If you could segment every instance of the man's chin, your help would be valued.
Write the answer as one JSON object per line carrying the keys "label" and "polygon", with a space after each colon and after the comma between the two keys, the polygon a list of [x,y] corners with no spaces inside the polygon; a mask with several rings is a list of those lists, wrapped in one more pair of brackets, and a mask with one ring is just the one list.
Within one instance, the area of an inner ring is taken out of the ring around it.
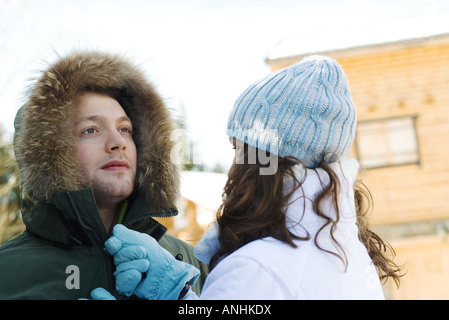
{"label": "man's chin", "polygon": [[120,181],[113,181],[101,183],[93,186],[95,197],[98,200],[117,202],[115,203],[125,200],[130,196],[133,191],[134,187],[134,182],[127,182],[122,180]]}

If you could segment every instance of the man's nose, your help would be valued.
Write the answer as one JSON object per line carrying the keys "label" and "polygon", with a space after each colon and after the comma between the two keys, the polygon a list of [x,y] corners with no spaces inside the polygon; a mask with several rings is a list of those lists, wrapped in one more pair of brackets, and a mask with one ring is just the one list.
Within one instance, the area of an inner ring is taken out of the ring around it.
{"label": "man's nose", "polygon": [[106,151],[108,152],[121,151],[126,149],[126,141],[124,137],[117,131],[115,131],[110,134],[106,147]]}

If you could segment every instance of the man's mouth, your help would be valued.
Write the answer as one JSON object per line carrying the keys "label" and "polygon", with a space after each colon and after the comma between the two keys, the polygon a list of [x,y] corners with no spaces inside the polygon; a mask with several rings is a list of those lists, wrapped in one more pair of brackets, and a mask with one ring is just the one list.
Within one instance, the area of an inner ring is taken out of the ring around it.
{"label": "man's mouth", "polygon": [[115,160],[110,162],[109,162],[102,167],[101,169],[111,171],[121,171],[128,170],[129,168],[129,166],[127,162],[125,161]]}

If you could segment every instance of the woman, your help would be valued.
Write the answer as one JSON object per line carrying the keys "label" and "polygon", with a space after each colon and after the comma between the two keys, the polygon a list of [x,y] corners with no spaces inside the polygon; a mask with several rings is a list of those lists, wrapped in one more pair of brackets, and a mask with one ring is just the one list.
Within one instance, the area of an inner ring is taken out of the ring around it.
{"label": "woman", "polygon": [[[399,285],[400,269],[388,256],[389,245],[367,227],[366,215],[371,199],[368,191],[363,191],[356,179],[359,167],[356,160],[347,157],[355,134],[356,114],[344,72],[335,60],[320,56],[311,56],[294,65],[279,71],[253,84],[239,97],[229,117],[227,133],[236,149],[236,158],[229,172],[223,196],[223,203],[218,211],[216,222],[206,233],[195,248],[196,257],[209,265],[210,271],[201,294],[200,299],[384,299],[380,282],[391,278]],[[117,261],[121,271],[116,277],[130,279],[130,261],[137,261],[136,256],[149,260],[157,246],[148,239],[133,240],[133,235],[119,226],[113,241],[119,245],[109,247],[109,253],[121,256]],[[145,298],[150,296],[144,292],[152,292],[152,298],[159,298],[154,289],[145,284],[152,268],[161,268],[154,258],[149,264],[146,278],[135,287],[134,283],[124,291]],[[181,292],[180,298],[193,299],[199,298],[188,289],[191,282],[187,284]],[[171,279],[180,275],[165,268]],[[144,248],[140,255],[136,255],[137,245]],[[140,280],[140,273],[134,281]]]}

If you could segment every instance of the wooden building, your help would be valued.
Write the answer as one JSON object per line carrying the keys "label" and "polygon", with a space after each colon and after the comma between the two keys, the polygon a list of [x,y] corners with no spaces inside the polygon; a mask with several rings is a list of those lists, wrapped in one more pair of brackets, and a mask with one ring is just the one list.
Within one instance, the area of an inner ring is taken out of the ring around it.
{"label": "wooden building", "polygon": [[215,219],[215,214],[222,202],[222,196],[227,179],[227,175],[223,173],[188,171],[184,171],[181,176],[181,191],[182,199],[178,206],[180,211],[179,215],[173,218],[157,218],[158,221],[168,228],[169,233],[195,246],[200,239],[205,231]]}
{"label": "wooden building", "polygon": [[283,68],[299,61],[309,54],[321,54],[331,56],[339,62],[345,71],[358,115],[358,125],[355,140],[351,152],[359,161],[363,169],[361,177],[372,193],[374,200],[374,209],[371,220],[377,231],[392,244],[397,253],[396,262],[404,265],[405,276],[399,289],[389,283],[385,287],[386,296],[393,299],[449,299],[449,240],[447,236],[449,228],[449,33],[415,38],[409,38],[383,43],[374,43],[317,51],[298,50],[297,54],[281,55],[282,41],[276,49],[276,56],[270,55],[266,61],[273,71]]}

